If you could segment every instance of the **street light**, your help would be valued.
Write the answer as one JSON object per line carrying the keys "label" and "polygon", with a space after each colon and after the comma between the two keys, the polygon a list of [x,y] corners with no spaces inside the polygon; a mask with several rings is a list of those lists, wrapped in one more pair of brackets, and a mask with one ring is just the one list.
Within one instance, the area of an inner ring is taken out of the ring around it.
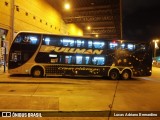
{"label": "street light", "polygon": [[159,48],[157,44],[159,41],[158,39],[154,40],[153,39],[154,45],[154,59],[156,56],[156,49],[158,49]]}
{"label": "street light", "polygon": [[65,3],[64,6],[65,9],[68,10],[70,9],[70,4],[69,3]]}
{"label": "street light", "polygon": [[91,30],[91,27],[89,26],[87,26],[87,30]]}
{"label": "street light", "polygon": [[95,35],[97,39],[99,36],[98,34]]}

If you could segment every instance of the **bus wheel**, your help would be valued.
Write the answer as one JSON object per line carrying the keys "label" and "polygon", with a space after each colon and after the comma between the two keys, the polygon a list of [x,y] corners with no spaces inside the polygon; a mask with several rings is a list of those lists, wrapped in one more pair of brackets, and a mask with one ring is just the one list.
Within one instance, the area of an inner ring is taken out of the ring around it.
{"label": "bus wheel", "polygon": [[121,75],[122,79],[127,80],[131,78],[131,71],[129,70],[124,70]]}
{"label": "bus wheel", "polygon": [[31,72],[32,77],[43,77],[44,72],[42,68],[40,67],[34,67]]}
{"label": "bus wheel", "polygon": [[119,77],[119,71],[115,69],[113,70],[111,70],[109,74],[109,78],[113,80],[117,80]]}

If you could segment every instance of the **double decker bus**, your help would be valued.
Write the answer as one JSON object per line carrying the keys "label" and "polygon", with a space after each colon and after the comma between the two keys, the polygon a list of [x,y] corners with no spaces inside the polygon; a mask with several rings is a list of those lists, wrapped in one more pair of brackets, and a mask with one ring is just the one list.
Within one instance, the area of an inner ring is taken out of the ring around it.
{"label": "double decker bus", "polygon": [[28,74],[34,77],[53,76],[99,76],[108,77],[111,79],[119,79],[120,77],[123,79],[129,79],[133,76],[150,76],[152,68],[152,53],[150,43],[144,42],[137,42],[121,40],[114,40],[116,41],[109,40],[105,40],[98,38],[94,38],[80,37],[60,35],[50,34],[31,32],[19,32],[16,36],[11,45],[9,55],[9,59],[8,70],[10,74]]}

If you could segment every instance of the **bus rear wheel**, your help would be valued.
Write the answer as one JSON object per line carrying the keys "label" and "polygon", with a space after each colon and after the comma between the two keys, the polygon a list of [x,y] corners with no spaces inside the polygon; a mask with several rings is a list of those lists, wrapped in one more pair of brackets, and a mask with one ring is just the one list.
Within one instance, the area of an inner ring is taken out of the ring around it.
{"label": "bus rear wheel", "polygon": [[122,79],[127,80],[131,78],[131,71],[129,70],[124,70],[121,75]]}
{"label": "bus rear wheel", "polygon": [[40,67],[34,67],[31,72],[32,77],[43,77],[44,72],[42,68]]}
{"label": "bus rear wheel", "polygon": [[109,74],[109,78],[113,80],[117,80],[119,77],[119,71],[117,70],[111,70]]}

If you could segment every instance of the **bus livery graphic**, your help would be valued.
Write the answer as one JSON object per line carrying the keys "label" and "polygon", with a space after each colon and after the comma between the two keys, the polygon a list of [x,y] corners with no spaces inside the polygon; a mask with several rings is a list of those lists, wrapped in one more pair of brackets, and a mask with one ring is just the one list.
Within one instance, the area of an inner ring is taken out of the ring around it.
{"label": "bus livery graphic", "polygon": [[95,54],[99,55],[102,54],[103,50],[99,50],[85,49],[74,48],[70,48],[66,47],[67,48],[63,47],[49,46],[41,46],[40,52],[52,52],[53,51],[58,53],[62,52],[67,53],[72,53],[87,54]]}

